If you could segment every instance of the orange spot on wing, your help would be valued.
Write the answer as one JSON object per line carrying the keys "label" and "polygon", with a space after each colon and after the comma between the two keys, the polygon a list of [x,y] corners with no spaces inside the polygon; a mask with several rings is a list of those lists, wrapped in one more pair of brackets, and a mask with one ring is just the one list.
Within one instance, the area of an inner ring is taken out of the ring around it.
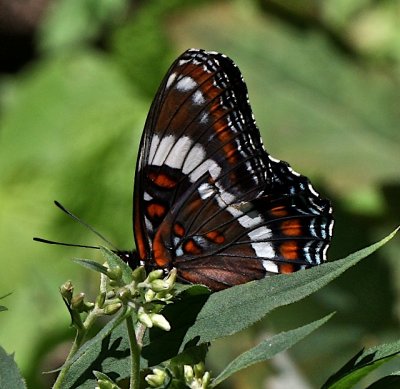
{"label": "orange spot on wing", "polygon": [[288,213],[287,209],[283,206],[279,206],[272,208],[270,211],[273,216],[278,217],[282,217],[287,215]]}
{"label": "orange spot on wing", "polygon": [[196,255],[201,253],[201,248],[195,243],[193,239],[189,239],[184,243],[183,248],[186,254]]}
{"label": "orange spot on wing", "polygon": [[134,231],[136,244],[137,246],[137,250],[139,254],[140,259],[144,260],[146,257],[146,248],[144,242],[144,240],[140,223],[139,219],[135,216],[135,226]]}
{"label": "orange spot on wing", "polygon": [[215,243],[220,244],[224,243],[225,239],[225,238],[222,234],[215,230],[213,231],[209,231],[211,232],[206,233],[206,238]]}
{"label": "orange spot on wing", "polygon": [[163,188],[170,189],[174,188],[177,184],[177,181],[172,178],[166,174],[161,173],[157,174],[153,172],[152,172],[148,174],[148,176],[152,182],[156,184],[158,186]]}
{"label": "orange spot on wing", "polygon": [[289,241],[282,243],[279,248],[280,252],[284,259],[289,260],[294,260],[298,258],[298,244],[294,241]]}
{"label": "orange spot on wing", "polygon": [[280,272],[284,274],[286,274],[293,273],[295,270],[294,266],[291,264],[281,264],[279,267]]}
{"label": "orange spot on wing", "polygon": [[223,147],[223,148],[226,155],[227,161],[228,159],[229,163],[233,164],[237,162],[237,150],[235,146],[233,144],[229,143]]}
{"label": "orange spot on wing", "polygon": [[144,227],[142,224],[143,219],[141,218],[142,212],[140,212],[139,200],[137,196],[135,196],[134,203],[134,236],[138,253],[141,260],[145,260],[147,257],[147,246],[145,240],[144,233]]}
{"label": "orange spot on wing", "polygon": [[152,255],[155,262],[159,268],[163,268],[168,267],[169,263],[171,262],[171,258],[169,253],[165,246],[164,241],[165,235],[167,235],[169,230],[167,224],[163,223],[159,228],[153,240],[152,249]]}
{"label": "orange spot on wing", "polygon": [[166,212],[166,210],[165,206],[162,205],[157,203],[152,203],[147,206],[147,212],[149,216],[151,219],[160,218],[164,216]]}
{"label": "orange spot on wing", "polygon": [[297,236],[301,235],[302,229],[299,219],[295,219],[291,220],[283,221],[281,225],[283,234],[290,236]]}
{"label": "orange spot on wing", "polygon": [[183,237],[185,233],[185,230],[183,226],[179,223],[175,223],[173,228],[175,235],[179,237]]}
{"label": "orange spot on wing", "polygon": [[169,262],[168,258],[164,255],[165,248],[163,244],[160,242],[154,239],[153,244],[153,253],[154,259],[157,265],[162,268],[167,266]]}

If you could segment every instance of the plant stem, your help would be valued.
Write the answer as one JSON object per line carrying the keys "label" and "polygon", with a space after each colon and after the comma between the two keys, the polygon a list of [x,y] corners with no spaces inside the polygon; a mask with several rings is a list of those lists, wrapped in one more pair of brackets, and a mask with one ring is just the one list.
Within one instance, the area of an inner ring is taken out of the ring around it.
{"label": "plant stem", "polygon": [[131,362],[130,385],[130,389],[139,389],[140,381],[140,359],[141,347],[138,343],[134,327],[133,320],[130,314],[126,319],[127,328],[131,354]]}
{"label": "plant stem", "polygon": [[53,386],[53,389],[57,389],[61,388],[61,385],[71,365],[70,365],[69,361],[78,350],[83,343],[88,332],[91,327],[96,319],[98,314],[96,310],[92,310],[94,311],[90,312],[85,321],[81,326],[77,327],[77,330],[74,341],[72,345],[68,355],[60,372]]}
{"label": "plant stem", "polygon": [[62,369],[57,377],[56,381],[53,386],[53,389],[57,389],[61,388],[61,385],[70,367],[69,362],[69,361],[79,348],[83,341],[85,337],[87,332],[85,328],[82,328],[77,330],[75,338],[71,348]]}

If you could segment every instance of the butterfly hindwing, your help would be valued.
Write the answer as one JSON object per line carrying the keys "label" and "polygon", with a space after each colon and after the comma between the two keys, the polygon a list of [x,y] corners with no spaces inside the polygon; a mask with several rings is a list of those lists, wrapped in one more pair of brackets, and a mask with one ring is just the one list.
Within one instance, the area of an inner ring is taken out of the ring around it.
{"label": "butterfly hindwing", "polygon": [[135,238],[140,259],[149,267],[176,268],[182,281],[202,283],[215,290],[263,277],[267,274],[290,272],[319,263],[324,260],[331,234],[332,217],[329,202],[318,195],[306,178],[294,172],[286,163],[271,158],[264,149],[247,97],[247,89],[237,68],[231,60],[221,54],[199,50],[188,50],[174,62],[163,81],[150,109],[142,138],[135,180],[134,219]]}

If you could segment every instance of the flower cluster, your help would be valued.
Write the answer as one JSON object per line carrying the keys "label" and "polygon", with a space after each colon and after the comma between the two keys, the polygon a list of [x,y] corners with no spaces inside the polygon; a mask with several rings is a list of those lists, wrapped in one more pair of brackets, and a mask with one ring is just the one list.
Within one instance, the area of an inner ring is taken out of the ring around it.
{"label": "flower cluster", "polygon": [[155,270],[149,273],[145,279],[144,269],[141,267],[134,271],[135,287],[137,294],[136,307],[139,321],[148,328],[155,326],[167,331],[171,328],[168,322],[160,312],[163,309],[164,305],[170,303],[174,296],[174,290],[176,275],[176,269],[173,269],[165,278],[163,270]]}
{"label": "flower cluster", "polygon": [[143,267],[139,267],[131,273],[130,282],[126,283],[123,276],[123,272],[119,266],[115,266],[111,268],[103,267],[100,292],[96,298],[95,302],[89,302],[85,300],[85,294],[81,292],[74,295],[73,290],[70,280],[61,286],[60,292],[70,312],[73,324],[78,328],[83,326],[80,314],[85,312],[96,316],[105,315],[112,315],[119,311],[123,306],[132,308],[137,314],[138,321],[148,328],[155,326],[167,331],[170,330],[170,325],[164,316],[159,314],[165,305],[171,302],[174,296],[174,290],[176,275],[176,270],[174,269],[166,276],[163,270],[154,270],[147,275]]}
{"label": "flower cluster", "polygon": [[211,377],[209,372],[205,370],[204,362],[201,362],[193,366],[189,365],[185,365],[180,368],[175,366],[172,370],[167,369],[153,368],[152,374],[148,374],[145,378],[146,381],[151,388],[161,388],[168,384],[169,381],[175,381],[183,382],[189,389],[205,389],[209,388]]}

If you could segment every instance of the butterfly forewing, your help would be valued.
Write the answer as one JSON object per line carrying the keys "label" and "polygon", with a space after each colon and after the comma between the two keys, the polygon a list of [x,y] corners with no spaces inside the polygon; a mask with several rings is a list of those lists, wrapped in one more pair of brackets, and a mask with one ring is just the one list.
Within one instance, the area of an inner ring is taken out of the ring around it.
{"label": "butterfly forewing", "polygon": [[221,54],[192,49],[186,52],[177,59],[168,71],[151,106],[142,138],[135,180],[134,225],[136,243],[140,258],[148,267],[177,268],[179,277],[184,281],[202,283],[215,290],[261,278],[268,274],[290,272],[320,263],[324,258],[331,237],[332,219],[329,202],[318,195],[306,178],[294,172],[286,163],[273,159],[265,151],[248,102],[246,86],[238,69],[231,60]]}

